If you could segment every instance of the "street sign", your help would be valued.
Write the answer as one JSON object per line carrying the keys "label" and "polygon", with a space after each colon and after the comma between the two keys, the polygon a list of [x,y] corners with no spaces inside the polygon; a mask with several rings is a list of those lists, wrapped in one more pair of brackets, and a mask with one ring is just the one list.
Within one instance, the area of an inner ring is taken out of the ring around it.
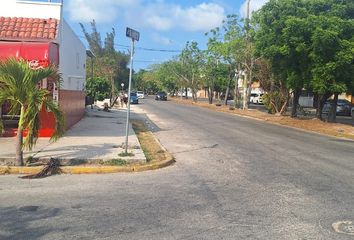
{"label": "street sign", "polygon": [[127,27],[126,30],[126,36],[130,38],[134,41],[139,41],[140,33],[137,31]]}
{"label": "street sign", "polygon": [[129,128],[130,108],[130,99],[132,75],[133,65],[133,59],[134,51],[135,41],[139,41],[140,33],[137,31],[127,27],[126,30],[126,36],[132,39],[131,43],[130,58],[130,71],[129,75],[128,92],[127,114],[126,127],[125,146],[125,154],[129,153],[128,152],[128,142]]}

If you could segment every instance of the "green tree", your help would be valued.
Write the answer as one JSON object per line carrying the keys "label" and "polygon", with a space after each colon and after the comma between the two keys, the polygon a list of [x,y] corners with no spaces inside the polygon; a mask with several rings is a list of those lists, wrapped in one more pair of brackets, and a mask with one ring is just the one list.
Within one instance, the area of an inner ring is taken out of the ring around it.
{"label": "green tree", "polygon": [[86,82],[85,91],[86,91],[86,95],[91,96],[95,101],[97,100],[101,101],[108,97],[111,90],[111,87],[108,82],[104,78],[100,77],[96,77],[92,78],[88,78]]}
{"label": "green tree", "polygon": [[[339,93],[352,91],[354,71],[353,37],[354,25],[353,15],[354,5],[353,1],[347,0],[338,1],[334,0],[271,0],[254,15],[256,26],[255,39],[257,54],[269,61],[274,80],[281,81],[281,85],[286,87],[289,91],[293,91],[293,106],[292,117],[296,116],[296,110],[299,94],[302,88],[312,89],[319,98],[317,109],[317,117],[321,118],[323,105],[327,98],[334,94],[336,100]],[[335,115],[336,101],[334,101],[328,121],[335,121]]]}
{"label": "green tree", "polygon": [[[120,84],[124,83],[126,87],[128,84],[129,68],[128,70],[129,56],[121,52],[115,50],[115,31],[112,27],[112,32],[106,33],[106,37],[103,44],[102,42],[101,35],[98,31],[96,26],[96,22],[93,20],[91,23],[91,28],[92,32],[90,33],[85,29],[84,25],[80,23],[81,28],[89,45],[90,49],[95,56],[94,61],[93,73],[94,77],[101,77],[105,79],[110,83],[111,87],[110,86],[111,91],[110,96],[112,104],[113,105],[115,101],[113,101],[117,95],[120,88]],[[92,75],[90,68],[87,68],[88,76]],[[87,62],[87,66],[91,63]]]}
{"label": "green tree", "polygon": [[193,42],[188,42],[182,52],[179,56],[180,65],[177,73],[179,77],[183,79],[187,82],[187,86],[191,89],[193,101],[197,102],[197,98],[196,94],[199,89],[200,85],[201,76],[200,67],[202,65],[203,57],[202,51],[199,48],[197,42],[191,41]]}
{"label": "green tree", "polygon": [[138,72],[134,73],[133,80],[133,88],[139,90],[146,91],[147,87],[147,86],[144,80],[144,74],[148,71],[144,69],[140,69]]}
{"label": "green tree", "polygon": [[[308,16],[308,4],[302,0],[271,0],[254,15],[254,19],[256,26],[255,40],[256,48],[256,53],[260,56],[268,60],[275,79],[281,81],[281,85],[293,91],[293,110],[291,116],[296,117],[296,108],[302,88],[309,85],[310,75],[310,63],[309,59],[310,43],[310,35],[309,33],[310,27],[307,20]],[[278,94],[269,94],[270,98],[273,95],[278,97]],[[284,107],[282,113],[285,113],[286,108]],[[284,101],[285,107],[288,101]],[[275,102],[275,99],[270,100]]]}
{"label": "green tree", "polygon": [[341,1],[328,0],[330,1],[318,0],[309,3],[311,15],[308,20],[311,27],[311,51],[309,55],[311,60],[312,73],[311,86],[320,98],[317,107],[317,117],[322,119],[322,108],[324,103],[328,97],[334,94],[334,100],[327,120],[334,123],[336,119],[336,107],[338,95],[344,92],[353,93],[354,71],[354,21],[353,16],[354,6],[354,2],[345,0]]}
{"label": "green tree", "polygon": [[156,76],[154,69],[158,67],[158,65],[153,65],[150,70],[145,71],[142,75],[142,80],[144,83],[145,88],[148,93],[153,94],[162,89],[162,88],[161,84]]}
{"label": "green tree", "polygon": [[[225,96],[229,95],[232,80],[235,79],[234,85],[235,87],[234,94],[235,98],[238,98],[238,86],[237,77],[235,77],[235,74],[244,70],[245,70],[245,66],[249,66],[246,63],[246,49],[245,34],[244,30],[240,24],[237,15],[228,15],[226,20],[223,21],[223,26],[213,29],[205,35],[209,36],[208,43],[209,61],[210,63],[210,57],[213,57],[215,64],[219,62],[226,65],[228,70],[224,77],[228,80],[225,88],[221,86],[221,90],[226,90]],[[227,98],[225,98],[225,104],[227,104]]]}
{"label": "green tree", "polygon": [[[6,100],[11,106],[10,114],[15,115],[20,113],[16,141],[16,161],[18,165],[23,165],[23,149],[27,147],[30,151],[37,141],[40,124],[40,112],[43,107],[49,110],[53,113],[56,120],[55,128],[51,140],[57,140],[64,132],[64,118],[62,113],[57,105],[53,101],[48,98],[49,93],[47,89],[41,89],[37,87],[40,81],[46,78],[51,81],[54,81],[59,87],[60,81],[60,76],[57,67],[51,66],[34,70],[29,67],[28,63],[24,60],[17,61],[15,58],[11,58],[6,61],[0,61],[0,105],[2,105]],[[27,130],[27,135],[23,140],[23,131]],[[3,125],[0,124],[0,131]]]}

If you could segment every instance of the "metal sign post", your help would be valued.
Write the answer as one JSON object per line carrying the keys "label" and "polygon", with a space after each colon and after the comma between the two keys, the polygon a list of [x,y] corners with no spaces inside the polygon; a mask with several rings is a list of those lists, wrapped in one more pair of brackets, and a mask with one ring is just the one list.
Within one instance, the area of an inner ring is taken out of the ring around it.
{"label": "metal sign post", "polygon": [[130,53],[130,70],[128,88],[128,96],[126,124],[126,128],[125,145],[125,154],[129,153],[128,152],[128,140],[129,128],[130,108],[130,101],[131,95],[130,97],[131,89],[132,74],[133,64],[133,59],[134,51],[135,41],[139,41],[140,35],[140,33],[130,28],[127,28],[126,31],[126,36],[130,38],[131,38],[132,41]]}

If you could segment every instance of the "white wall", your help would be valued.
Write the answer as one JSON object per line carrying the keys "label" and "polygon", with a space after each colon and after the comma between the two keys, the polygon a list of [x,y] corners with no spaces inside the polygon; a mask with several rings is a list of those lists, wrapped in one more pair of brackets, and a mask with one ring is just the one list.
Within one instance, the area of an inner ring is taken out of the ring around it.
{"label": "white wall", "polygon": [[300,96],[299,99],[299,105],[303,107],[313,107],[313,96]]}
{"label": "white wall", "polygon": [[5,17],[17,17],[40,18],[54,18],[59,20],[61,17],[61,9],[62,3],[46,2],[29,1],[9,0],[1,0],[0,5],[0,16]]}
{"label": "white wall", "polygon": [[59,31],[59,62],[59,70],[62,75],[63,81],[61,89],[72,90],[83,90],[85,85],[86,73],[86,48],[80,40],[75,34],[63,18],[62,22],[61,31]]}

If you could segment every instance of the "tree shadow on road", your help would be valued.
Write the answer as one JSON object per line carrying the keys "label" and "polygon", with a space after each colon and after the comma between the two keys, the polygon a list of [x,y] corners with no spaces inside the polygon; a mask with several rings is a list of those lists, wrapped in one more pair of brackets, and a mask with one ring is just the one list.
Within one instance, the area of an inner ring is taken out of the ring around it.
{"label": "tree shadow on road", "polygon": [[30,205],[32,206],[13,207],[15,206],[7,207],[0,207],[0,239],[4,240],[17,239],[38,239],[52,232],[62,232],[66,230],[62,228],[54,228],[51,226],[47,226],[46,223],[49,219],[58,216],[61,212],[59,208],[48,208],[40,206],[36,206]]}

